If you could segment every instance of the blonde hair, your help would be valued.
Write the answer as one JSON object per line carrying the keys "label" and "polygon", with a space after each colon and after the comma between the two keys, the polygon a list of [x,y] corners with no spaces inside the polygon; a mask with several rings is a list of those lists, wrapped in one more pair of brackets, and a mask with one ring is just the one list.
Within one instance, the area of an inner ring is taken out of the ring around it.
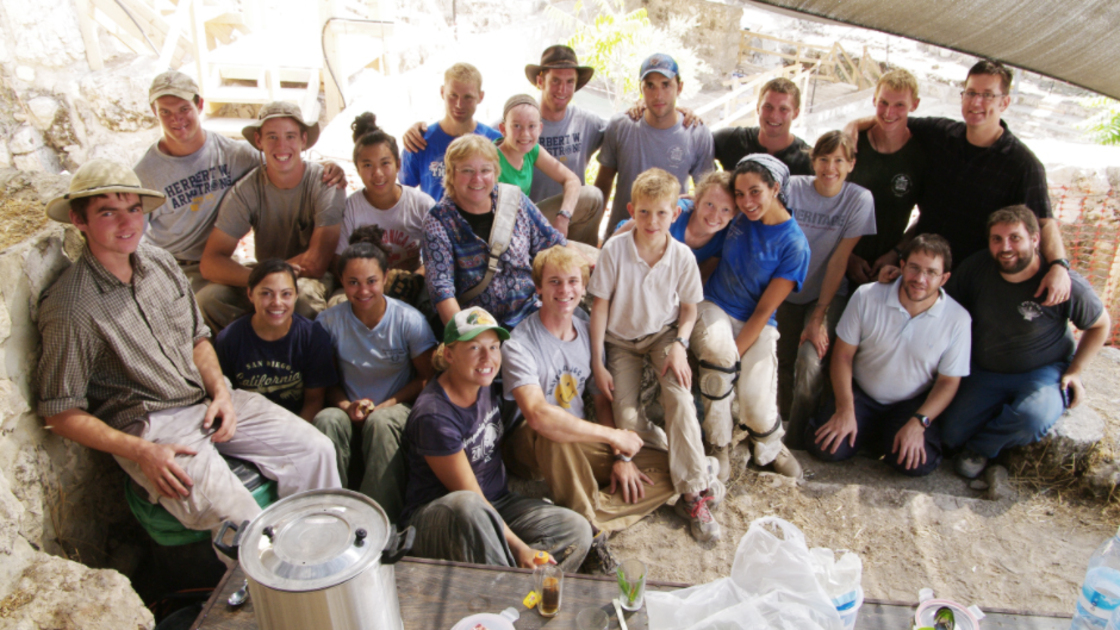
{"label": "blonde hair", "polygon": [[460,62],[453,65],[445,71],[444,79],[446,84],[452,80],[475,85],[481,92],[482,84],[482,76],[479,70],[474,66],[468,63]]}
{"label": "blonde hair", "polygon": [[713,188],[720,187],[734,200],[734,193],[732,183],[731,173],[726,171],[711,171],[703,177],[696,186],[694,197],[697,204]]}
{"label": "blonde hair", "polygon": [[493,163],[496,171],[500,171],[500,162],[497,149],[492,141],[483,136],[472,133],[468,133],[455,139],[447,148],[444,159],[444,172],[442,184],[448,197],[454,201],[455,197],[452,182],[457,164],[474,156],[478,155]]}
{"label": "blonde hair", "polygon": [[826,133],[819,137],[810,153],[811,160],[834,153],[838,148],[842,148],[846,158],[849,162],[854,159],[856,154],[855,146],[850,136],[842,131],[834,130]]}
{"label": "blonde hair", "polygon": [[[449,366],[445,354],[447,347],[445,343],[440,343],[435,350],[432,356],[432,363],[433,369],[437,372],[443,372],[447,370]],[[459,342],[454,342],[450,345],[452,345]]]}
{"label": "blonde hair", "polygon": [[916,77],[911,73],[904,69],[897,69],[884,74],[877,83],[875,90],[876,99],[884,86],[890,89],[897,91],[909,90],[914,100],[919,99],[919,87]]}
{"label": "blonde hair", "polygon": [[784,77],[778,77],[767,82],[762,88],[759,93],[759,104],[760,106],[767,92],[772,92],[792,95],[794,103],[794,109],[799,109],[800,105],[800,90],[794,82]]}
{"label": "blonde hair", "polygon": [[534,258],[532,264],[532,278],[534,283],[538,288],[542,286],[544,269],[546,265],[551,264],[560,270],[570,270],[578,268],[581,274],[582,281],[585,286],[589,283],[590,265],[586,259],[568,247],[557,245],[539,252]]}
{"label": "blonde hair", "polygon": [[679,197],[681,189],[679,180],[673,175],[664,170],[657,168],[651,168],[638,175],[632,186],[631,195],[631,203],[636,202],[640,199],[647,202],[655,202],[669,200],[673,202]]}

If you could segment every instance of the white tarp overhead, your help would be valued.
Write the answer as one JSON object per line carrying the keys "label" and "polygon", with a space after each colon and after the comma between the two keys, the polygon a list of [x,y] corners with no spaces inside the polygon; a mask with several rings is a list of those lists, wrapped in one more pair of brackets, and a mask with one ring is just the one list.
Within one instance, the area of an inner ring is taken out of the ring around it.
{"label": "white tarp overhead", "polygon": [[1120,99],[1120,0],[770,0],[753,0],[751,4],[779,8],[897,35],[975,55],[994,59]]}

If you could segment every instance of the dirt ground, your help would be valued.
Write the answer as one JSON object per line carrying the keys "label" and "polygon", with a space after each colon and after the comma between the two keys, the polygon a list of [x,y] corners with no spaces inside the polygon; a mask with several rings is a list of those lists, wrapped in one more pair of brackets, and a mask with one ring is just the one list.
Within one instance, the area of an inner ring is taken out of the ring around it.
{"label": "dirt ground", "polygon": [[[727,500],[714,512],[724,532],[720,542],[701,546],[692,539],[684,522],[667,506],[611,539],[611,547],[620,558],[637,557],[648,563],[651,578],[699,584],[728,575],[740,540],[753,519],[774,514],[799,526],[810,546],[852,549],[863,558],[863,587],[868,598],[916,603],[918,589],[931,586],[937,595],[983,608],[1071,614],[1088,559],[1096,547],[1116,531],[1120,510],[1072,491],[1060,492],[1052,488],[1034,489],[1014,479],[1019,498],[991,502],[953,473],[948,463],[926,479],[909,479],[896,474],[883,463],[864,456],[841,464],[820,463],[802,452],[797,454],[808,474],[800,485],[777,475],[744,468],[735,460]],[[1110,442],[1119,433],[1120,419],[1112,410],[1120,397],[1120,351],[1097,357],[1083,379],[1091,394],[1088,403],[1107,419]]]}

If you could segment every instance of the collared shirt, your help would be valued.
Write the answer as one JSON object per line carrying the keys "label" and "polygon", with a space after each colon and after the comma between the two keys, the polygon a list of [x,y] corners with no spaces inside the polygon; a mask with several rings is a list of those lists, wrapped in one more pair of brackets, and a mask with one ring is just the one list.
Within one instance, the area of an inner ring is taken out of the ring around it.
{"label": "collared shirt", "polygon": [[[460,300],[460,307],[480,306],[489,312],[505,327],[512,328],[539,307],[532,276],[532,261],[537,253],[554,246],[567,244],[565,237],[552,227],[530,200],[522,193],[518,213],[508,248],[499,258],[499,269],[485,290],[470,302],[464,303]],[[428,214],[424,223],[425,238],[422,248],[426,271],[426,281],[433,306],[451,297],[457,298],[480,282],[486,274],[490,245],[476,234],[450,198],[445,196]],[[491,192],[491,213],[496,207],[498,194],[497,187]]]}
{"label": "collared shirt", "polygon": [[634,229],[607,240],[589,284],[588,292],[595,297],[610,300],[610,305],[606,331],[623,340],[637,340],[677,323],[681,304],[696,304],[703,300],[703,288],[696,259],[688,246],[670,237],[664,253],[652,267],[639,255],[634,237]]}
{"label": "collared shirt", "polygon": [[888,285],[876,282],[864,285],[855,291],[836,329],[837,336],[845,342],[857,346],[853,367],[853,378],[863,391],[881,404],[891,404],[914,397],[932,386],[938,375],[961,377],[968,375],[971,343],[971,320],[967,311],[943,290],[939,290],[939,297],[929,309],[912,317],[900,301],[899,294],[902,278]]}
{"label": "collared shirt", "polygon": [[205,398],[203,383],[193,357],[195,342],[210,336],[188,281],[171,255],[162,249],[142,243],[132,256],[133,274],[131,285],[122,282],[112,274],[85,248],[83,255],[41,295],[38,324],[44,347],[38,368],[39,399],[38,414],[45,418],[75,408],[85,409],[115,429],[134,431],[128,428],[152,412],[197,404]]}
{"label": "collared shirt", "polygon": [[911,118],[908,124],[910,130],[926,149],[926,183],[918,202],[919,210],[918,233],[937,233],[950,241],[953,264],[959,264],[974,252],[987,249],[987,220],[992,212],[1011,205],[1025,204],[1041,219],[1052,217],[1045,169],[1036,156],[1012,132],[1002,120],[1003,134],[990,147],[976,147],[967,141],[967,127],[964,123],[942,118]]}

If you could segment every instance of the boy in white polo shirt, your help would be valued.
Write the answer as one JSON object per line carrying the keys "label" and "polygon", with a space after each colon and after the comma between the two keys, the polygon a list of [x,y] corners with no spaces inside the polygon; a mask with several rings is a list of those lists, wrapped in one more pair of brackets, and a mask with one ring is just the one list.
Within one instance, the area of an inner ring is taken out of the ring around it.
{"label": "boy in white polo shirt", "polygon": [[[588,289],[594,299],[591,320],[592,369],[597,389],[611,399],[617,428],[635,430],[647,446],[669,452],[670,475],[676,491],[682,494],[676,510],[689,520],[693,537],[702,542],[719,539],[721,528],[709,511],[726,493],[704,452],[691,391],[691,373],[687,359],[688,341],[696,320],[697,305],[703,298],[702,282],[696,260],[688,246],[672,238],[668,230],[680,211],[676,205],[681,183],[668,172],[653,167],[634,180],[627,209],[634,220],[635,229],[607,240]],[[665,413],[665,431],[654,425],[638,412],[643,363],[647,355],[651,360],[661,387],[661,403]]]}
{"label": "boy in white polo shirt", "polygon": [[908,244],[902,258],[902,277],[890,284],[872,283],[861,286],[854,294],[837,326],[837,340],[832,354],[831,375],[835,395],[807,425],[805,441],[810,453],[824,461],[841,461],[851,457],[866,444],[877,455],[885,453],[887,462],[898,471],[911,476],[927,475],[941,462],[940,426],[934,422],[956,395],[961,378],[969,374],[971,339],[971,319],[967,311],[941,289],[950,276],[951,256],[949,242],[937,235],[922,234]]}

